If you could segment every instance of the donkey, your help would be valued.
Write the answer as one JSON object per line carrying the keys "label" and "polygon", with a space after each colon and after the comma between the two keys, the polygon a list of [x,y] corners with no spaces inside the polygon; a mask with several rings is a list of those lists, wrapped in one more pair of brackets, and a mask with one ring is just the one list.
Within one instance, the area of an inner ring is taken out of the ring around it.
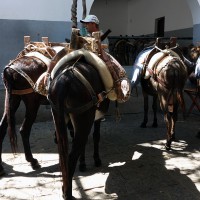
{"label": "donkey", "polygon": [[132,80],[132,84],[133,88],[140,80],[144,101],[144,118],[141,127],[145,128],[148,121],[148,97],[149,95],[153,96],[153,104],[152,106],[154,114],[154,118],[152,126],[157,128],[157,100],[159,100],[160,106],[164,114],[164,119],[166,124],[167,130],[167,137],[165,146],[167,150],[171,150],[171,144],[175,139],[175,126],[178,116],[178,108],[180,104],[185,114],[185,104],[183,94],[183,89],[188,76],[188,69],[193,67],[193,64],[184,58],[179,48],[177,47],[175,38],[171,38],[170,42],[163,42],[162,44],[160,38],[157,38],[156,45],[143,50],[138,56],[134,64],[134,72],[136,68],[137,69],[136,73],[141,76],[139,78],[135,78],[136,76],[133,72]]}

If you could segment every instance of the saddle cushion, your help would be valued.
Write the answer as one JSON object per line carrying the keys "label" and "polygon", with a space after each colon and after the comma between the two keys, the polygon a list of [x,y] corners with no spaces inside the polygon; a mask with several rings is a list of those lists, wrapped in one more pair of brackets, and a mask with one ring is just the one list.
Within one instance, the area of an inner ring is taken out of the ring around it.
{"label": "saddle cushion", "polygon": [[158,64],[166,55],[166,54],[162,52],[159,52],[152,56],[151,60],[150,58],[150,61],[147,67],[149,70],[146,70],[145,74],[144,79],[148,79],[151,75],[149,71],[150,70],[154,71],[154,69]]}
{"label": "saddle cushion", "polygon": [[197,60],[196,64],[195,73],[196,78],[199,79],[200,77],[200,56]]}
{"label": "saddle cushion", "polygon": [[131,85],[129,80],[126,76],[126,72],[122,66],[119,63],[116,59],[109,54],[103,51],[101,51],[101,56],[100,56],[105,63],[109,70],[112,76],[114,83],[115,93],[116,91],[117,97],[117,101],[120,103],[124,102],[128,100],[130,96]]}
{"label": "saddle cushion", "polygon": [[[147,66],[147,70],[145,72],[144,78],[147,79],[151,76],[151,73],[149,72],[159,71],[158,67],[164,67],[167,63],[168,62],[175,57],[178,58],[180,58],[178,54],[172,50],[170,49],[166,49],[164,50],[163,50],[153,55],[150,60]],[[167,56],[167,60],[166,58]]]}
{"label": "saddle cushion", "polygon": [[76,50],[71,52],[60,59],[57,63],[53,69],[51,73],[51,78],[54,79],[54,77],[57,71],[63,64],[72,60],[80,58],[82,56],[84,56],[85,60],[92,65],[97,69],[101,77],[105,87],[106,92],[108,92],[108,95],[107,95],[110,100],[115,101],[117,98],[116,92],[113,89],[114,84],[113,81],[111,74],[106,65],[105,62],[94,53],[90,51],[86,50],[82,48],[83,49]]}

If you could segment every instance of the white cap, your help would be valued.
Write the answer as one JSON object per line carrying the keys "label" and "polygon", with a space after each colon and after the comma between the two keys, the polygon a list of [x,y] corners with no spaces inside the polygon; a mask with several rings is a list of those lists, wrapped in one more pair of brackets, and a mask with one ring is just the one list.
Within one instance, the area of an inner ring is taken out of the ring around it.
{"label": "white cap", "polygon": [[99,24],[99,22],[98,18],[94,15],[89,15],[87,16],[86,17],[86,18],[82,20],[79,21],[82,23],[88,23],[92,22],[98,24]]}

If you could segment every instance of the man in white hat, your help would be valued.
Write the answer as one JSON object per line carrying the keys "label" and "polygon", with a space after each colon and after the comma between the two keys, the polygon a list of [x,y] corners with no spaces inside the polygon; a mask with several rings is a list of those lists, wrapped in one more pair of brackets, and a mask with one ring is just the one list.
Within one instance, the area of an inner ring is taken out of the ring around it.
{"label": "man in white hat", "polygon": [[94,15],[90,15],[86,16],[86,18],[82,20],[79,21],[82,23],[83,23],[88,33],[88,36],[92,36],[92,33],[95,32],[99,31],[99,22],[98,18]]}
{"label": "man in white hat", "polygon": [[[103,31],[99,30],[99,19],[94,15],[88,15],[84,18],[86,19],[80,20],[81,23],[83,23],[87,31],[87,34],[86,35],[90,37],[91,37],[93,32],[97,32],[100,31],[101,35],[103,35]],[[102,44],[106,44],[109,45],[108,40],[106,37],[103,42],[102,40]],[[110,51],[107,48],[106,52]]]}

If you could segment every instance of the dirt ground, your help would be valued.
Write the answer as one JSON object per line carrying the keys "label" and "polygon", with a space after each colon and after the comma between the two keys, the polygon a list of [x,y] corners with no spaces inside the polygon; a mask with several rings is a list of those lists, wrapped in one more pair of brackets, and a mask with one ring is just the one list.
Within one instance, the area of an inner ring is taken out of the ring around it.
{"label": "dirt ground", "polygon": [[[119,107],[121,119],[116,121],[114,104],[111,103],[110,109],[106,117],[106,121],[102,122],[101,133],[100,152],[103,164],[102,167],[95,168],[92,157],[93,149],[92,135],[89,136],[86,152],[87,172],[80,173],[77,166],[73,181],[73,194],[76,199],[89,200],[107,200],[105,199],[134,200],[200,200],[200,139],[196,137],[197,131],[199,130],[200,114],[196,109],[184,121],[180,111],[179,115],[179,119],[176,125],[176,135],[177,141],[172,144],[172,150],[166,151],[164,146],[166,135],[166,127],[163,118],[162,111],[158,113],[159,128],[151,128],[152,111],[150,112],[148,128],[142,129],[139,126],[143,118],[143,111],[141,93],[139,93],[139,97],[132,96],[130,100]],[[39,161],[41,165],[41,169],[34,171],[26,161],[23,152],[20,136],[19,137],[19,153],[16,155],[12,155],[8,138],[5,139],[3,147],[3,162],[7,175],[0,180],[0,200],[62,200],[61,187],[61,177],[59,169],[58,160],[57,147],[54,143],[53,138],[54,129],[49,108],[45,107],[39,113],[37,120],[32,129],[31,138],[31,145],[34,155]],[[190,103],[187,99],[187,108]],[[20,129],[18,124],[17,129]]]}

